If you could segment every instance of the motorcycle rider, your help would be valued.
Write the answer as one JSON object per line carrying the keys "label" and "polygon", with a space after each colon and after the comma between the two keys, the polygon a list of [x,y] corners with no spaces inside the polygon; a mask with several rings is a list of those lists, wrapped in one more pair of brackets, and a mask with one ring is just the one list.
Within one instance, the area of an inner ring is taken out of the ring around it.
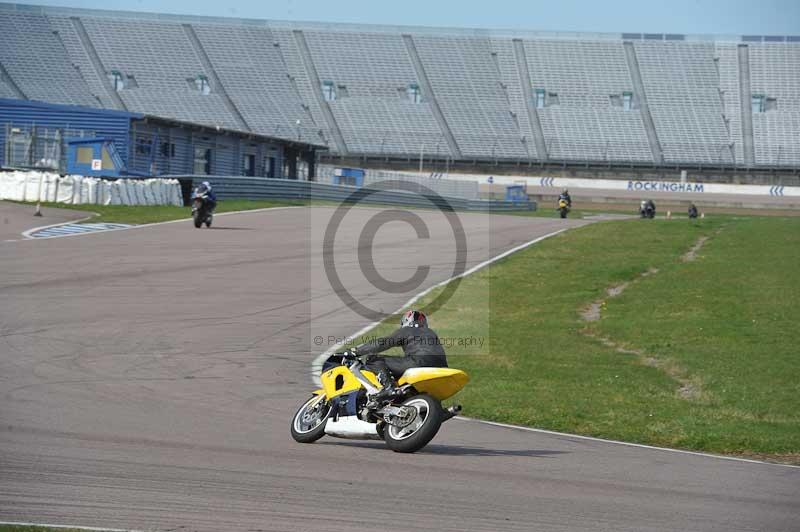
{"label": "motorcycle rider", "polygon": [[206,198],[205,200],[208,206],[209,212],[212,215],[217,205],[216,195],[211,185],[208,181],[203,181],[200,186],[198,186],[195,192],[196,195],[201,195],[206,194]]}
{"label": "motorcycle rider", "polygon": [[688,209],[688,213],[689,219],[696,219],[698,216],[698,210],[694,203],[692,202],[689,207]]}
{"label": "motorcycle rider", "polygon": [[559,201],[563,200],[567,202],[567,207],[571,209],[571,198],[567,188],[564,188],[558,198]]}
{"label": "motorcycle rider", "polygon": [[[352,349],[356,355],[369,355],[366,362],[366,368],[375,373],[383,388],[369,398],[368,407],[376,407],[392,397],[396,391],[395,380],[400,378],[407,369],[417,367],[447,367],[446,355],[437,335],[428,325],[426,316],[418,310],[410,310],[401,317],[400,328],[387,337],[373,339]],[[376,354],[397,346],[402,347],[404,353],[403,357],[380,356]]]}
{"label": "motorcycle rider", "polygon": [[650,212],[652,212],[654,216],[656,210],[655,203],[650,199],[646,200],[642,200],[640,206],[640,213],[643,218],[648,217]]}

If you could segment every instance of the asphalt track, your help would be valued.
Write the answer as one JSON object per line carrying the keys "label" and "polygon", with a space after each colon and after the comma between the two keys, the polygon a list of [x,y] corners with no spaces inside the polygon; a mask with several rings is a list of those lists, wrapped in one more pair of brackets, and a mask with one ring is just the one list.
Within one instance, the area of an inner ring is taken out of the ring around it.
{"label": "asphalt track", "polygon": [[72,210],[46,207],[41,209],[42,217],[34,216],[35,210],[33,206],[0,201],[0,242],[7,240],[14,240],[22,238],[21,232],[32,228],[62,223],[87,218],[91,213]]}
{"label": "asphalt track", "polygon": [[[153,530],[347,531],[370,528],[385,530],[614,530],[798,530],[800,519],[800,469],[682,454],[451,420],[424,451],[410,456],[390,452],[379,442],[353,442],[326,438],[313,445],[296,445],[288,434],[288,420],[309,391],[308,365],[327,345],[315,346],[313,337],[351,333],[368,321],[345,307],[322,273],[321,238],[333,208],[288,208],[216,218],[217,229],[197,230],[188,222],[38,241],[0,242],[0,520],[72,524]],[[358,299],[392,311],[414,292],[453,275],[453,237],[447,222],[434,211],[417,212],[430,228],[430,238],[421,240],[399,221],[384,226],[374,249],[377,269],[394,280],[405,279],[422,261],[432,268],[422,287],[388,295],[364,283],[355,257],[358,232],[378,210],[358,208],[345,218],[336,263],[344,283]],[[468,238],[467,267],[536,237],[582,221],[460,214]]]}

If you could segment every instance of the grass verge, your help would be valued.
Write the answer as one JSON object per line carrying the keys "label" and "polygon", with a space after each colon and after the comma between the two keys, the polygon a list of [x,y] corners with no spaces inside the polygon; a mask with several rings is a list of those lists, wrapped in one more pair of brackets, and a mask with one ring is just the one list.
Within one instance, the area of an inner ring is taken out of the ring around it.
{"label": "grass verge", "polygon": [[[795,324],[800,307],[800,220],[793,218],[711,218],[691,224],[684,220],[604,222],[562,233],[465,278],[455,295],[430,320],[441,337],[466,338],[481,330],[487,336],[484,348],[454,346],[448,349],[450,365],[467,370],[473,379],[457,398],[469,416],[554,430],[663,446],[800,461],[800,360],[796,355],[800,334]],[[580,314],[588,305],[601,300],[599,320],[587,323]],[[709,237],[692,262],[682,257],[702,237]],[[620,296],[608,297],[607,288],[630,282]],[[368,334],[384,333],[396,327],[393,321]],[[424,308],[438,295],[435,291],[415,306]]]}

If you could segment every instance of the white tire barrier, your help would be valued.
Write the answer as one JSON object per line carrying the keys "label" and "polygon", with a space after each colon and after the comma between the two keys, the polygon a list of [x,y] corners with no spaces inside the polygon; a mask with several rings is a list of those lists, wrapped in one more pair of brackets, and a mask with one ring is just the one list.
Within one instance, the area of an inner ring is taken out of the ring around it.
{"label": "white tire barrier", "polygon": [[56,202],[65,204],[128,205],[174,205],[179,206],[183,205],[180,184],[176,179],[121,179],[109,181],[96,178],[71,175],[62,177],[57,174],[45,172],[16,172],[0,172],[0,200]]}

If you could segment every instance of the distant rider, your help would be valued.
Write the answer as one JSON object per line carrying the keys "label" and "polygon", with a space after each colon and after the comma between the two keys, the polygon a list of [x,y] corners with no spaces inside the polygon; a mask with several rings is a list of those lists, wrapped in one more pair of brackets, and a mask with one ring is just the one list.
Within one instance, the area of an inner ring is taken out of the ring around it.
{"label": "distant rider", "polygon": [[206,195],[206,202],[208,206],[209,211],[212,215],[217,205],[216,195],[211,185],[208,181],[203,181],[196,191],[196,195]]}
{"label": "distant rider", "polygon": [[562,200],[566,201],[568,209],[569,208],[571,208],[571,197],[568,191],[568,189],[564,188],[558,198],[559,202]]}
{"label": "distant rider", "polygon": [[[395,391],[395,380],[400,378],[407,369],[418,367],[448,367],[445,352],[436,333],[428,327],[427,318],[421,311],[410,310],[401,317],[400,327],[389,336],[372,340],[356,347],[353,351],[358,355],[370,355],[366,362],[367,369],[376,373],[383,388],[374,395],[369,398],[372,405],[377,406],[391,398]],[[376,354],[397,346],[403,347],[404,357],[378,356]]]}
{"label": "distant rider", "polygon": [[694,203],[691,203],[688,209],[688,213],[689,219],[696,219],[698,216],[698,210]]}

